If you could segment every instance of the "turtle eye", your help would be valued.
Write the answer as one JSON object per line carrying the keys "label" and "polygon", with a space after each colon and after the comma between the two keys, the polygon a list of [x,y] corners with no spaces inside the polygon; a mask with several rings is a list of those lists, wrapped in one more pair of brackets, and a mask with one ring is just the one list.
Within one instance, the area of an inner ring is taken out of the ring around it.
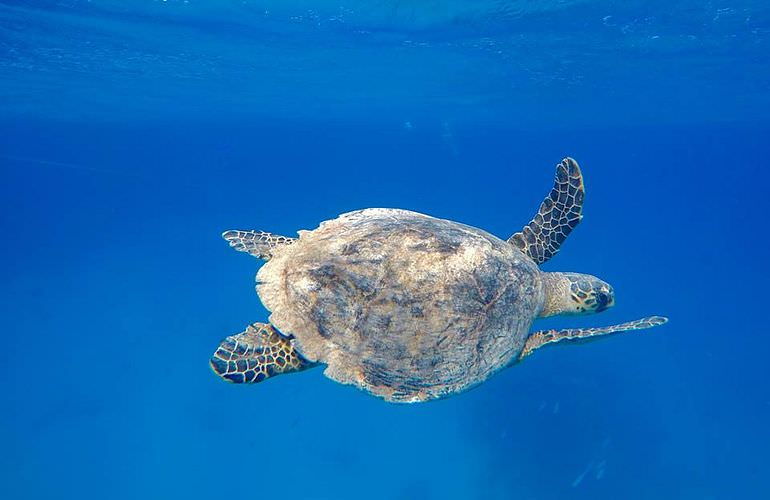
{"label": "turtle eye", "polygon": [[605,310],[610,302],[610,298],[609,294],[600,291],[596,293],[596,311],[599,312]]}

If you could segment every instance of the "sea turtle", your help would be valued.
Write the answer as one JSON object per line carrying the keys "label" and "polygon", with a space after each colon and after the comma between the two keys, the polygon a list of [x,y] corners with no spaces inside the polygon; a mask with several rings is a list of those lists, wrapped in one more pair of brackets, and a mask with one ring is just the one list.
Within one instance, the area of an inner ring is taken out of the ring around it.
{"label": "sea turtle", "polygon": [[270,313],[270,323],[254,323],[241,333],[225,338],[209,361],[214,372],[230,383],[256,383],[278,374],[300,371],[318,365],[326,365],[324,374],[337,382],[353,385],[391,402],[418,402],[449,396],[476,386],[501,369],[516,363],[546,344],[652,327],[668,321],[659,315],[608,327],[529,332],[534,319],[561,314],[584,314],[600,312],[614,305],[613,287],[591,275],[541,271],[537,266],[551,258],[582,217],[584,190],[580,168],[572,158],[566,158],[557,165],[555,183],[531,223],[505,241],[477,228],[405,210],[376,208],[351,212],[322,223],[314,231],[299,231],[298,239],[256,231],[226,231],[223,236],[231,246],[268,262],[258,271],[256,291]]}

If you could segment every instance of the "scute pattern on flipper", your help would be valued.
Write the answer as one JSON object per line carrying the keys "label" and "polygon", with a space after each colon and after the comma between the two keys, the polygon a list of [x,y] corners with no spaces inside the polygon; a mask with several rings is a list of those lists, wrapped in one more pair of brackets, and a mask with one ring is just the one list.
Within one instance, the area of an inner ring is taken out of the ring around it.
{"label": "scute pattern on flipper", "polygon": [[669,319],[659,316],[652,316],[629,322],[605,327],[584,328],[580,329],[547,330],[534,332],[529,336],[521,353],[518,359],[522,359],[530,354],[535,350],[545,345],[562,341],[573,340],[587,339],[615,333],[645,329],[665,324]]}
{"label": "scute pattern on flipper", "polygon": [[256,383],[278,374],[303,370],[314,365],[302,358],[294,349],[290,340],[282,336],[269,324],[255,323],[239,334],[227,337],[220,345],[210,360],[210,366],[215,373],[227,381],[235,383]]}
{"label": "scute pattern on flipper", "polygon": [[540,264],[550,259],[558,252],[561,245],[582,218],[582,207],[584,199],[584,188],[582,174],[576,161],[571,158],[565,158],[557,165],[554,185],[551,191],[540,206],[538,212],[529,224],[509,238],[508,242],[516,246],[536,262]]}
{"label": "scute pattern on flipper", "polygon": [[223,233],[222,237],[227,240],[231,247],[238,251],[246,252],[258,258],[267,260],[271,258],[275,249],[295,242],[297,238],[292,238],[267,232],[255,231],[228,230]]}

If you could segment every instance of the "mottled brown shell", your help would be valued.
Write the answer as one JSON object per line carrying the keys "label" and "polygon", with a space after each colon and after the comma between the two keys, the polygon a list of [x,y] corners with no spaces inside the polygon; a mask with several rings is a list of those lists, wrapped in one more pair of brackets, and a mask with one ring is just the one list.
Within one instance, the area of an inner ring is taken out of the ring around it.
{"label": "mottled brown shell", "polygon": [[520,354],[533,320],[543,305],[543,292],[538,267],[516,247],[479,229],[404,210],[370,209],[343,214],[310,232],[302,231],[297,242],[282,248],[257,274],[257,290],[265,306],[272,312],[270,320],[282,333],[294,336],[294,345],[308,360],[328,364],[324,374],[340,383],[352,384],[390,401],[419,401],[447,396],[479,384]]}

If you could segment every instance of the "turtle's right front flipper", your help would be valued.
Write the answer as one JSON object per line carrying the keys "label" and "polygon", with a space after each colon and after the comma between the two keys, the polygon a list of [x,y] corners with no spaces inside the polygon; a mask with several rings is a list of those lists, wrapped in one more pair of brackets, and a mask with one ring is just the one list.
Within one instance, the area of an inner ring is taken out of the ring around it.
{"label": "turtle's right front flipper", "polygon": [[583,328],[577,329],[551,330],[537,331],[530,334],[518,359],[520,360],[531,354],[535,350],[545,345],[565,341],[588,340],[615,333],[645,329],[650,328],[664,324],[669,320],[665,317],[657,316],[652,316],[629,322],[605,327]]}
{"label": "turtle's right front flipper", "polygon": [[256,383],[275,375],[300,371],[316,365],[305,360],[296,352],[289,339],[280,335],[270,324],[254,323],[241,333],[224,339],[210,360],[210,366],[215,373],[227,381],[235,383]]}
{"label": "turtle's right front flipper", "polygon": [[236,250],[246,252],[260,259],[268,260],[273,256],[273,252],[278,248],[293,243],[297,239],[265,232],[253,231],[227,230],[221,236],[227,240],[231,247]]}

